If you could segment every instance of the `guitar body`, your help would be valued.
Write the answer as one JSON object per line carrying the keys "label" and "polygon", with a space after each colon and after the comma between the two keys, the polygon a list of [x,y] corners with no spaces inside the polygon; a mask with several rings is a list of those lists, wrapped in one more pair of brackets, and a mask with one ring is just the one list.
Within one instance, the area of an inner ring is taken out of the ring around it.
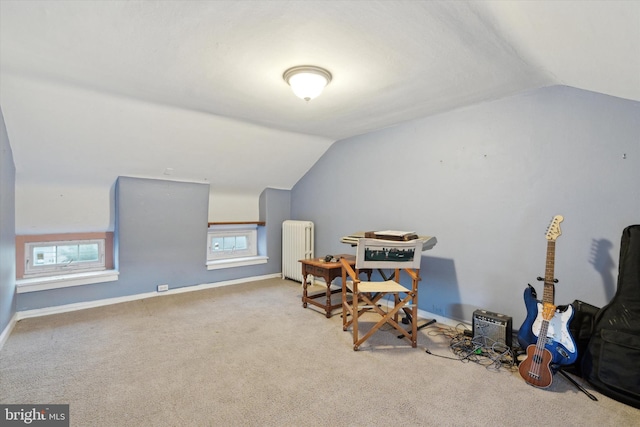
{"label": "guitar body", "polygon": [[[552,353],[552,364],[557,365],[569,365],[575,363],[578,355],[575,341],[569,331],[569,325],[574,315],[574,308],[569,304],[564,311],[557,310],[554,316],[549,322],[549,328],[547,334],[547,341],[544,346]],[[542,303],[538,302],[538,314],[532,329],[538,340],[542,321]]]}
{"label": "guitar body", "polygon": [[561,235],[560,224],[564,218],[560,215],[555,215],[546,232],[547,248],[544,279],[538,276],[538,280],[544,280],[544,291],[542,301],[538,301],[535,289],[530,285],[525,289],[524,298],[527,315],[518,333],[518,340],[522,348],[528,348],[535,344],[538,348],[537,358],[541,358],[544,351],[545,357],[548,351],[551,363],[556,366],[573,364],[578,359],[577,346],[569,330],[569,324],[573,317],[574,313],[573,307],[569,305],[559,310],[555,307],[554,296],[555,288],[554,283],[558,281],[554,277],[555,253],[556,239]]}
{"label": "guitar body", "polygon": [[[552,365],[569,365],[576,362],[578,355],[576,343],[569,330],[569,325],[574,315],[574,308],[569,304],[564,310],[557,310],[553,318],[550,319],[545,346],[552,354]],[[537,343],[541,326],[543,320],[542,316],[543,304],[537,300],[537,295],[535,289],[530,285],[525,289],[524,296],[525,306],[527,310],[527,315],[518,333],[518,340],[522,348],[527,348],[529,345]]]}
{"label": "guitar body", "polygon": [[518,341],[522,349],[527,349],[528,346],[537,342],[537,334],[533,334],[533,325],[538,315],[538,305],[537,294],[534,287],[530,285],[528,285],[524,292],[524,301],[527,315],[518,332]]}
{"label": "guitar body", "polygon": [[[538,340],[538,343],[527,346],[527,358],[521,362],[518,369],[521,376],[525,381],[531,385],[542,388],[546,388],[550,386],[552,382],[553,374],[551,370],[552,353],[546,348],[543,340]],[[556,308],[552,303],[543,303],[542,318],[540,333],[541,336],[546,336],[548,332],[549,322],[554,316]]]}
{"label": "guitar body", "polygon": [[552,356],[551,352],[545,348],[541,348],[536,345],[529,345],[527,348],[527,358],[519,364],[519,373],[524,380],[531,385],[541,388],[547,388],[552,384],[553,374],[550,367]]}

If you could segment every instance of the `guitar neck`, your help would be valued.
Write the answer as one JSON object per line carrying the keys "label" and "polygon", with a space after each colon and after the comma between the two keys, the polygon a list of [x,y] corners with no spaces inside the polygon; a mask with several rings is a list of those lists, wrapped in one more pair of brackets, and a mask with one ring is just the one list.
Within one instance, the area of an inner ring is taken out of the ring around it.
{"label": "guitar neck", "polygon": [[[539,334],[539,337],[547,337],[548,330],[550,321],[554,316],[555,311],[556,307],[552,304],[545,303],[543,306],[542,315],[542,322]],[[547,339],[538,339],[536,346],[538,348],[544,348]]]}
{"label": "guitar neck", "polygon": [[[539,337],[547,337],[549,322],[548,320],[543,320],[541,326],[539,334]],[[546,339],[539,339],[536,343],[536,347],[542,350],[545,346],[547,341]]]}
{"label": "guitar neck", "polygon": [[555,252],[555,240],[549,240],[547,244],[546,264],[544,281],[543,302],[544,303],[554,304],[554,294],[555,290],[554,281]]}

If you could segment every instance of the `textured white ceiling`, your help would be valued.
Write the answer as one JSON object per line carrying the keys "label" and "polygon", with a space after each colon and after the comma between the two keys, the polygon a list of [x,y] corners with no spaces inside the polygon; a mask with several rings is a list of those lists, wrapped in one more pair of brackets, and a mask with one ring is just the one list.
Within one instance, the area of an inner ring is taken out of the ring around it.
{"label": "textured white ceiling", "polygon": [[[159,176],[170,167],[178,178],[204,180],[220,188],[257,193],[264,187],[290,188],[334,141],[414,119],[548,85],[561,84],[640,101],[640,1],[444,1],[1,1],[0,6],[0,98],[20,180],[69,175],[69,180],[84,176],[88,170],[97,181],[112,182],[117,175]],[[305,64],[319,65],[331,71],[334,79],[319,98],[307,103],[295,97],[281,77],[288,67]]]}

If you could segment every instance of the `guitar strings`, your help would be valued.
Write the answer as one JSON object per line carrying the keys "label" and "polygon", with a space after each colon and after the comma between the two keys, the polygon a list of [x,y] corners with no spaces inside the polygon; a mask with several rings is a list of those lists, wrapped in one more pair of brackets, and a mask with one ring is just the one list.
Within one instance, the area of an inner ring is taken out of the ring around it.
{"label": "guitar strings", "polygon": [[[544,352],[545,351],[544,340],[538,340],[537,344],[536,342],[534,353],[532,357],[531,363],[528,370],[528,375],[531,379],[533,383],[540,384],[542,379],[542,364]],[[540,332],[540,336],[547,336],[549,322],[546,319],[541,326]]]}

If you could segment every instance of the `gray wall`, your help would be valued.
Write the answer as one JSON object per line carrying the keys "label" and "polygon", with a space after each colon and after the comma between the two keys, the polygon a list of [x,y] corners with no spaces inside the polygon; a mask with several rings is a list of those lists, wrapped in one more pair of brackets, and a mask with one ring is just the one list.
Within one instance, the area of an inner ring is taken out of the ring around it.
{"label": "gray wall", "polygon": [[261,247],[266,248],[269,259],[268,264],[208,271],[205,264],[206,256],[207,221],[209,186],[204,184],[124,177],[120,177],[116,184],[115,194],[116,228],[115,232],[116,266],[120,273],[118,281],[23,294],[18,295],[18,311],[157,291],[157,285],[168,284],[170,289],[278,273],[281,271],[281,224],[285,219],[289,219],[290,207],[289,191],[266,189],[260,197],[260,218],[268,223],[261,232]]}
{"label": "gray wall", "polygon": [[259,243],[265,246],[259,247],[259,253],[266,253],[269,257],[268,268],[263,274],[277,273],[282,271],[282,222],[291,218],[291,194],[290,190],[286,190],[272,189],[268,188],[263,191],[259,199],[259,220],[264,221],[266,225],[260,228],[261,232],[266,234],[264,239],[259,238]]}
{"label": "gray wall", "polygon": [[15,301],[15,168],[11,149],[2,113],[0,109],[0,334],[7,326],[16,310]]}
{"label": "gray wall", "polygon": [[390,229],[412,230],[439,238],[436,248],[423,254],[419,308],[454,319],[470,321],[474,310],[482,308],[513,316],[516,330],[526,315],[521,293],[530,282],[542,293],[542,285],[534,280],[544,274],[547,241],[544,234],[554,214],[565,215],[556,247],[556,304],[566,304],[578,299],[601,307],[614,296],[621,231],[628,225],[640,222],[640,103],[561,86],[556,86],[419,120],[335,143],[291,191],[292,217],[316,222],[316,254],[354,252],[353,248],[339,242],[340,237],[355,231]]}

